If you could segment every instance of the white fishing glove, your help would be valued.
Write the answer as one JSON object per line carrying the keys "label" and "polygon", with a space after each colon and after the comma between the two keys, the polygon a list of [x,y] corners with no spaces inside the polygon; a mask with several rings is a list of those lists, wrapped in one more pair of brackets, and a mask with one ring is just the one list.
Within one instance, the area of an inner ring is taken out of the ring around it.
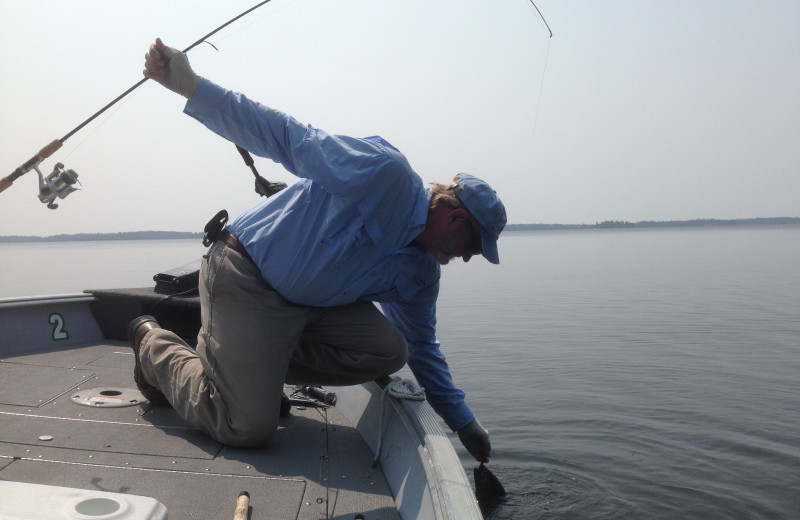
{"label": "white fishing glove", "polygon": [[460,440],[469,453],[479,462],[488,462],[491,456],[491,445],[489,439],[489,433],[479,422],[476,417],[469,423],[457,432]]}
{"label": "white fishing glove", "polygon": [[151,44],[149,51],[145,56],[145,67],[143,73],[145,77],[153,79],[165,87],[189,99],[193,97],[199,84],[200,79],[191,68],[186,54],[181,52],[174,48],[166,46],[158,37],[155,43]]}

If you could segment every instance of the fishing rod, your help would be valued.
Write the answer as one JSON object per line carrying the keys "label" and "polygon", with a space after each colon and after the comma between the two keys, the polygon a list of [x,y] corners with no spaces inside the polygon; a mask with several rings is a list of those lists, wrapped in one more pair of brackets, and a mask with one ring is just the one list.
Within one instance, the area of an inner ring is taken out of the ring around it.
{"label": "fishing rod", "polygon": [[[72,170],[66,169],[62,163],[57,163],[52,173],[45,177],[39,169],[40,163],[58,150],[72,136],[115,104],[146,82],[149,79],[145,77],[132,86],[59,139],[54,140],[42,148],[30,159],[24,163],[8,176],[0,179],[0,193],[12,185],[20,177],[31,170],[36,170],[39,176],[39,198],[42,203],[46,203],[50,209],[55,209],[59,206],[53,202],[57,198],[64,198],[77,189],[74,185],[77,181],[78,174]],[[264,0],[224,23],[190,45],[181,52],[186,53],[232,23],[253,11],[270,2],[272,0]],[[268,185],[273,186],[273,182]]]}
{"label": "fishing rod", "polygon": [[530,2],[534,8],[537,12],[540,18],[549,32],[549,37],[551,38],[553,37],[553,33],[549,25],[541,12],[534,2],[533,0],[530,0]]}

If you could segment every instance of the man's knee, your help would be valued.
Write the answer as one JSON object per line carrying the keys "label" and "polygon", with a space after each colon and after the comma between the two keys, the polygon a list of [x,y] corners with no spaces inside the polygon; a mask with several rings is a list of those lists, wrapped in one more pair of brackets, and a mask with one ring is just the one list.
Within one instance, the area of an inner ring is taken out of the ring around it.
{"label": "man's knee", "polygon": [[388,357],[388,364],[392,370],[387,373],[393,373],[401,369],[406,364],[408,353],[408,346],[405,339],[398,329],[394,328],[394,335],[391,337],[388,351],[390,354]]}
{"label": "man's knee", "polygon": [[270,420],[263,417],[255,420],[250,420],[245,424],[231,425],[230,427],[221,429],[210,433],[213,438],[222,444],[233,447],[238,447],[247,448],[267,445],[277,430],[278,422],[276,416],[275,420]]}

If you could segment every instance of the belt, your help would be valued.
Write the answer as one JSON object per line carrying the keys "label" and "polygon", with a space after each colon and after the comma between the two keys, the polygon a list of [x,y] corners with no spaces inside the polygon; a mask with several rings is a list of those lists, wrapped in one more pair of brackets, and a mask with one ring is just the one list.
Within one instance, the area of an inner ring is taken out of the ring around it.
{"label": "belt", "polygon": [[240,254],[251,262],[255,264],[245,247],[241,243],[241,242],[226,229],[223,229],[220,233],[217,239],[219,241],[223,241],[227,246],[235,251]]}

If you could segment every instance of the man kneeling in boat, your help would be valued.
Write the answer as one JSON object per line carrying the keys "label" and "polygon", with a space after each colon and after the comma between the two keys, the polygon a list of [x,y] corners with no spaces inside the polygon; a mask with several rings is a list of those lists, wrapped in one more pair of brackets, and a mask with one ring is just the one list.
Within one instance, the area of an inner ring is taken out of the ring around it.
{"label": "man kneeling in boat", "polygon": [[250,447],[266,443],[277,429],[283,384],[353,385],[391,374],[408,363],[431,405],[478,461],[488,461],[491,454],[489,435],[465,402],[465,393],[455,386],[435,334],[440,266],[459,256],[465,262],[478,253],[498,264],[497,239],[507,220],[504,206],[487,183],[468,174],[458,174],[450,185],[434,184],[428,190],[399,151],[380,137],[358,138],[330,135],[195,75],[184,54],[156,40],[146,55],[144,75],[189,99],[184,110],[216,133],[255,154],[277,161],[300,179],[235,219],[205,254],[200,273],[201,328],[196,351],[149,316],[137,317],[128,328],[136,359],[136,383],[150,401],[171,404],[181,416],[223,444]]}

